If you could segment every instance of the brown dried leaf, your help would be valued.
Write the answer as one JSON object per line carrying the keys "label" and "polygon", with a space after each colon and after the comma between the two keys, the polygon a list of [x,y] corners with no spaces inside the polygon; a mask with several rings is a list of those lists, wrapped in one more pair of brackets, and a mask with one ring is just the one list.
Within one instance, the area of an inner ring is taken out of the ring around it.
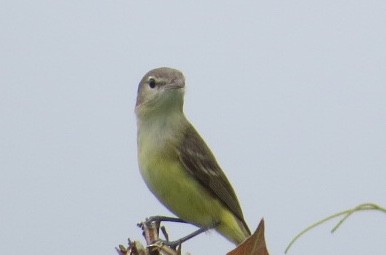
{"label": "brown dried leaf", "polygon": [[266,247],[265,239],[264,234],[264,220],[262,219],[259,224],[259,225],[256,230],[252,235],[233,250],[226,254],[229,255],[269,255],[268,251]]}

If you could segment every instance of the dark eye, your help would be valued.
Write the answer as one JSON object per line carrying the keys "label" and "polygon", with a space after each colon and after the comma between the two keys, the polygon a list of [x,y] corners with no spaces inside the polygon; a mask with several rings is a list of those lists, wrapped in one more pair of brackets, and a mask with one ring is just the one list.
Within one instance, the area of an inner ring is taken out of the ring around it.
{"label": "dark eye", "polygon": [[152,79],[149,79],[148,83],[150,88],[155,88],[156,84],[156,83],[155,79],[151,78]]}

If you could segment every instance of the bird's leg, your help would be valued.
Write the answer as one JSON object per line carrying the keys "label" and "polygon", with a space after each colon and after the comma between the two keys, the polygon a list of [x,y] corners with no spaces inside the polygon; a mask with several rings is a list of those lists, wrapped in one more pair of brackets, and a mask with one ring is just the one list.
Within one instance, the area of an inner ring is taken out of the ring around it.
{"label": "bird's leg", "polygon": [[151,216],[144,221],[140,223],[136,224],[143,229],[143,234],[148,244],[150,244],[158,240],[160,240],[159,237],[159,230],[161,227],[161,231],[166,239],[166,242],[168,242],[169,238],[165,228],[159,224],[163,221],[173,222],[188,223],[188,222],[178,218],[163,216]]}
{"label": "bird's leg", "polygon": [[165,238],[166,241],[169,241],[169,236],[166,230],[165,226],[161,226],[160,229]]}
{"label": "bird's leg", "polygon": [[153,222],[157,222],[159,223],[163,221],[170,222],[174,222],[187,223],[189,223],[179,218],[164,216],[150,216],[152,217],[148,217],[145,221],[147,223]]}
{"label": "bird's leg", "polygon": [[[161,227],[161,231],[162,231],[166,239],[167,240],[160,240],[163,244],[175,249],[184,242],[202,233],[214,228],[218,227],[220,224],[220,222],[214,222],[213,224],[207,227],[202,227],[195,231],[175,241],[169,241],[168,235],[166,232],[166,230]],[[170,217],[166,216],[152,216],[148,218],[143,222],[137,225],[142,226],[145,224],[149,224],[154,223],[158,226],[159,226],[160,222],[165,221],[170,222],[187,223],[191,224],[179,218]]]}
{"label": "bird's leg", "polygon": [[206,227],[202,227],[195,231],[190,234],[186,235],[186,236],[179,239],[175,241],[161,240],[163,244],[164,244],[172,248],[173,249],[175,249],[184,242],[198,235],[211,229],[216,228],[221,223],[217,222],[216,222],[211,225],[212,226]]}

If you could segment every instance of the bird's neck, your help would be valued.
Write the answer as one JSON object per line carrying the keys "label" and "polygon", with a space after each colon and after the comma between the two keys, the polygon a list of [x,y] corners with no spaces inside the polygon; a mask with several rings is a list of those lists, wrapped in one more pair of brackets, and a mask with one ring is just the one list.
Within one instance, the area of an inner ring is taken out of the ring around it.
{"label": "bird's neck", "polygon": [[146,140],[151,139],[160,143],[161,144],[169,139],[174,140],[184,129],[187,122],[186,118],[181,110],[176,108],[168,111],[161,111],[154,113],[149,113],[145,115],[139,116],[137,115],[138,141],[139,143]]}

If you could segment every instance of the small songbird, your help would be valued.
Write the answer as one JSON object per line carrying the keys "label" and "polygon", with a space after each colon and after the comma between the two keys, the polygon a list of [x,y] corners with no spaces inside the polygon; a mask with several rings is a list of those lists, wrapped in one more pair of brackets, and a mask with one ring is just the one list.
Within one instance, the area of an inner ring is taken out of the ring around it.
{"label": "small songbird", "polygon": [[244,219],[242,211],[236,195],[232,187],[208,146],[185,116],[183,111],[185,80],[183,74],[175,69],[163,67],[148,71],[139,83],[135,111],[137,119],[137,129],[138,161],[141,174],[147,186],[160,202],[181,219],[202,228],[209,228],[214,227],[221,234],[236,245],[246,239],[251,233]]}

